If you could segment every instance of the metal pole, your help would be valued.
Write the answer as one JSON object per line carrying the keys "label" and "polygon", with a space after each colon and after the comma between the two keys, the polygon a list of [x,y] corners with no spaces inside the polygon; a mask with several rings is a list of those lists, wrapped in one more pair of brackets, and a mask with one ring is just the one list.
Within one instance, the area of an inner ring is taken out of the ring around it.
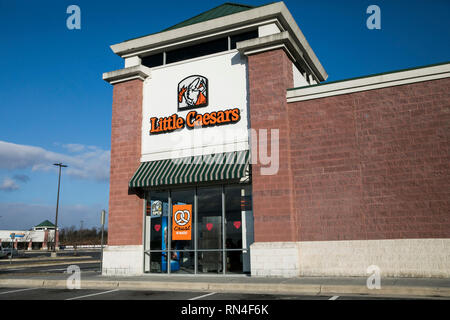
{"label": "metal pole", "polygon": [[198,272],[198,224],[199,226],[198,219],[198,212],[197,214],[198,208],[198,188],[195,188],[194,201],[194,217],[192,225],[194,226],[194,274],[197,274]]}
{"label": "metal pole", "polygon": [[11,243],[10,258],[10,264],[12,264],[13,250],[13,239],[15,238],[11,237]]}
{"label": "metal pole", "polygon": [[103,246],[104,232],[105,214],[106,214],[105,210],[102,210],[101,215],[101,260],[100,269],[100,273],[102,273],[103,257]]}
{"label": "metal pole", "polygon": [[61,172],[61,168],[63,167],[67,167],[67,165],[63,165],[62,163],[55,163],[54,165],[58,166],[59,168],[58,186],[57,197],[56,213],[55,222],[54,241],[53,256],[56,256],[56,243],[58,224],[58,216],[59,202],[60,188]]}
{"label": "metal pole", "polygon": [[59,170],[58,185],[57,198],[56,213],[55,222],[54,241],[54,246],[53,251],[56,255],[56,235],[58,222],[58,218],[59,200],[60,188],[61,170],[61,164],[62,163],[58,164]]}
{"label": "metal pole", "polygon": [[225,226],[226,222],[225,214],[226,209],[225,204],[225,185],[222,185],[222,198],[221,196],[222,204],[222,261],[222,267],[223,269],[222,272],[224,276],[226,272],[226,234],[226,230]]}
{"label": "metal pole", "polygon": [[168,217],[168,229],[167,236],[168,234],[167,249],[167,260],[166,258],[167,264],[167,273],[170,274],[171,272],[171,245],[172,229],[171,231],[172,225],[172,214],[173,216],[172,207],[172,195],[170,191],[168,191],[169,200]]}

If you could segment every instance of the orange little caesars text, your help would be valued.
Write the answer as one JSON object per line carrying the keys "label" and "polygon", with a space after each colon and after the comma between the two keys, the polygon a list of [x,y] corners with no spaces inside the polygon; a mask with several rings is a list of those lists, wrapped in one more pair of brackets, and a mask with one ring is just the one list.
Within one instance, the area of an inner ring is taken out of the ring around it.
{"label": "orange little caesars text", "polygon": [[233,108],[235,109],[200,114],[195,111],[192,111],[188,113],[185,119],[175,114],[168,117],[164,117],[158,118],[154,117],[150,118],[151,126],[150,134],[166,133],[185,128],[186,126],[191,129],[195,127],[208,127],[235,123],[239,122],[241,118],[239,108]]}
{"label": "orange little caesars text", "polygon": [[192,220],[192,205],[173,205],[172,216],[172,240],[191,240]]}

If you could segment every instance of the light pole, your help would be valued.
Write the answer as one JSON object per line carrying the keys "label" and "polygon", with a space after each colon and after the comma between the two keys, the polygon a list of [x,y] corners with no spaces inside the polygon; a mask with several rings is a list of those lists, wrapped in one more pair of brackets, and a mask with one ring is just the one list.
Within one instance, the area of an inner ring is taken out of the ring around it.
{"label": "light pole", "polygon": [[58,189],[57,194],[57,200],[56,211],[55,224],[54,243],[54,247],[52,256],[56,256],[56,245],[57,241],[56,240],[57,236],[58,220],[59,199],[60,189],[61,171],[62,166],[63,167],[67,167],[67,165],[63,165],[62,163],[55,163],[54,165],[59,167]]}

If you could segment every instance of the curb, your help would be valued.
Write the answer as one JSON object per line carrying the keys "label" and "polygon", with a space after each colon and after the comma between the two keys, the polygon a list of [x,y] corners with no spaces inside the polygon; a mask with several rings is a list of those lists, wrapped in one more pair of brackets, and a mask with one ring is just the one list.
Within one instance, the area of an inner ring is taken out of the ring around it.
{"label": "curb", "polygon": [[[108,290],[112,289],[135,290],[178,291],[193,291],[231,293],[264,294],[297,295],[370,295],[392,297],[433,297],[450,298],[450,288],[440,288],[405,286],[385,286],[378,290],[370,290],[362,286],[350,285],[286,284],[224,283],[198,282],[163,282],[159,281],[155,282],[148,281],[142,282],[137,281],[81,280],[81,289],[103,289]],[[20,287],[33,288],[38,287],[52,289],[56,289],[67,288],[67,280],[25,279],[0,279],[0,286],[7,287]]]}
{"label": "curb", "polygon": [[6,271],[10,269],[24,268],[31,267],[39,267],[54,266],[72,264],[84,264],[95,263],[99,263],[102,261],[98,260],[92,260],[88,261],[63,261],[43,263],[25,264],[20,264],[4,266],[0,266],[0,271]]}

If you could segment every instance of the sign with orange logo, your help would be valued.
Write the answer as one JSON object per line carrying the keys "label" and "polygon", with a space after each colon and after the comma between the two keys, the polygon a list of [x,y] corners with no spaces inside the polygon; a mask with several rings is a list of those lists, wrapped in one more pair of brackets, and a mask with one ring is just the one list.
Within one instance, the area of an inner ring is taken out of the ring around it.
{"label": "sign with orange logo", "polygon": [[191,240],[192,220],[192,205],[173,205],[172,216],[172,240]]}
{"label": "sign with orange logo", "polygon": [[[241,120],[240,109],[235,107],[231,109],[208,112],[201,114],[196,111],[190,111],[185,118],[175,113],[166,117],[150,117],[151,128],[149,132],[151,135],[171,132],[185,128],[193,129],[195,127],[210,127],[236,123]],[[200,75],[192,75],[182,80],[178,85],[178,93],[177,97],[178,105],[178,111],[183,111],[196,108],[208,107],[208,79]]]}

